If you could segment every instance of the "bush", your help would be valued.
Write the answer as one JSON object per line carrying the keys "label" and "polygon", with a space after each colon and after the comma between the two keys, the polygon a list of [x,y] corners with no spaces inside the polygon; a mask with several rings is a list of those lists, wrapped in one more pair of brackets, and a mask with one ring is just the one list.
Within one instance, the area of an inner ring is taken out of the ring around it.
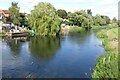
{"label": "bush", "polygon": [[97,37],[100,38],[106,38],[107,37],[106,34],[106,30],[101,30],[101,31],[97,33]]}
{"label": "bush", "polygon": [[118,56],[114,53],[110,53],[107,55],[101,56],[98,61],[95,68],[92,78],[118,78]]}
{"label": "bush", "polygon": [[[111,39],[108,37],[106,35],[107,30],[105,30],[101,30],[103,31],[98,32],[97,37],[101,39],[102,39],[103,45],[105,49],[108,53],[108,54],[101,56],[98,60],[96,64],[96,66],[93,73],[92,78],[116,78],[117,80],[118,76],[118,54],[116,54],[115,49],[113,49],[110,45]],[[108,30],[112,30],[114,32],[115,31],[116,33],[116,29],[114,28],[110,29],[108,29]]]}
{"label": "bush", "polygon": [[74,26],[76,27],[70,27],[69,32],[72,33],[79,33],[85,30],[81,27]]}
{"label": "bush", "polygon": [[109,25],[109,28],[114,28],[118,27],[118,24],[117,23],[113,23]]}

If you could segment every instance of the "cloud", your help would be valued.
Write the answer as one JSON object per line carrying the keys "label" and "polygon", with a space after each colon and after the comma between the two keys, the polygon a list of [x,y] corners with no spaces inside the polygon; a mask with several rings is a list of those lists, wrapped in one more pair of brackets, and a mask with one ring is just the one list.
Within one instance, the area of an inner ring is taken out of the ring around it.
{"label": "cloud", "polygon": [[94,15],[99,14],[107,15],[111,17],[112,18],[113,16],[117,17],[118,15],[117,16],[118,12],[118,9],[117,4],[119,0],[1,0],[0,3],[0,7],[1,9],[6,8],[6,9],[10,6],[12,1],[14,1],[18,2],[18,4],[22,12],[24,12],[31,13],[29,12],[33,9],[34,5],[38,4],[38,2],[48,2],[52,4],[56,9],[64,9],[68,11],[72,11],[72,12],[76,10],[87,9],[91,9]]}

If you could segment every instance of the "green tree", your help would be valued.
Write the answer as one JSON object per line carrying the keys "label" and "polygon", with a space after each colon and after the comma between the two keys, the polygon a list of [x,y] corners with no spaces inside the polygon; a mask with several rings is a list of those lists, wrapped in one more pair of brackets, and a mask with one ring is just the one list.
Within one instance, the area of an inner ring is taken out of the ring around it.
{"label": "green tree", "polygon": [[34,7],[34,10],[32,10],[29,18],[29,22],[32,29],[35,31],[36,35],[45,35],[43,36],[50,35],[55,35],[60,34],[61,30],[61,29],[60,25],[62,20],[58,17],[56,9],[49,3],[40,2],[37,6]]}
{"label": "green tree", "polygon": [[19,13],[20,17],[19,16],[20,26],[25,25],[23,26],[28,26],[28,20],[26,18],[25,13]]}
{"label": "green tree", "polygon": [[73,13],[68,13],[68,15],[69,25],[76,25],[77,23],[77,14]]}
{"label": "green tree", "polygon": [[110,24],[110,18],[108,16],[104,16],[106,21],[106,24]]}
{"label": "green tree", "polygon": [[58,16],[64,19],[68,18],[67,17],[67,12],[64,10],[61,9],[57,10],[57,12]]}
{"label": "green tree", "polygon": [[14,23],[16,25],[20,25],[19,18],[19,12],[20,8],[18,7],[18,3],[14,2],[13,3],[12,1],[11,6],[9,9],[10,14],[10,18],[13,24]]}
{"label": "green tree", "polygon": [[105,25],[106,23],[106,21],[104,17],[105,16],[97,15],[95,17],[94,15],[93,22],[94,20],[94,25],[99,26]]}
{"label": "green tree", "polygon": [[81,10],[81,11],[74,12],[78,15],[78,22],[77,22],[79,26],[83,27],[83,28],[87,29],[91,28],[91,27],[93,24],[92,16],[85,12],[85,10]]}
{"label": "green tree", "polygon": [[82,27],[86,29],[92,28],[91,27],[93,23],[92,16],[86,13],[85,10],[79,10],[81,11],[77,11],[73,13],[69,12],[68,15],[69,24],[71,25],[72,24]]}
{"label": "green tree", "polygon": [[112,19],[112,23],[117,23],[118,22],[116,18],[115,17]]}
{"label": "green tree", "polygon": [[88,9],[87,11],[87,15],[88,14],[92,16],[92,14],[91,9]]}

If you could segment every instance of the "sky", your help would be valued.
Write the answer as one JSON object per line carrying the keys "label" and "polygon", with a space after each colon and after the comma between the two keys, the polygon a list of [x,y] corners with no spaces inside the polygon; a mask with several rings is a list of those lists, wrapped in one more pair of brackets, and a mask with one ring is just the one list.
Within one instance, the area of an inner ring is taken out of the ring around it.
{"label": "sky", "polygon": [[30,13],[31,10],[35,8],[33,7],[38,4],[40,2],[48,2],[52,4],[56,9],[63,9],[67,11],[68,13],[69,11],[72,12],[80,10],[84,10],[91,9],[94,17],[96,14],[106,15],[110,17],[112,19],[114,17],[116,17],[118,20],[118,3],[120,0],[0,0],[0,9],[7,9],[11,6],[11,2],[16,1],[14,2],[18,2],[18,6],[20,7],[20,11],[23,12]]}

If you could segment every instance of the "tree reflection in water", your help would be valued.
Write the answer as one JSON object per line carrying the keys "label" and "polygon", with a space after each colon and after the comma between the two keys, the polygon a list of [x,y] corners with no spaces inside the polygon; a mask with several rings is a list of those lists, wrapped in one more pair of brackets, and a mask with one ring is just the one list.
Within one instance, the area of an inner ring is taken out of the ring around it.
{"label": "tree reflection in water", "polygon": [[48,59],[54,56],[57,51],[59,50],[60,46],[60,38],[56,37],[44,37],[36,36],[32,38],[31,39],[29,44],[29,48],[30,50],[32,55],[37,58],[42,59]]}
{"label": "tree reflection in water", "polygon": [[22,42],[23,42],[27,41],[27,37],[19,37],[15,38],[5,38],[3,39],[7,41],[7,46],[8,44],[12,52],[12,55],[17,57],[18,56],[19,56],[22,44]]}

